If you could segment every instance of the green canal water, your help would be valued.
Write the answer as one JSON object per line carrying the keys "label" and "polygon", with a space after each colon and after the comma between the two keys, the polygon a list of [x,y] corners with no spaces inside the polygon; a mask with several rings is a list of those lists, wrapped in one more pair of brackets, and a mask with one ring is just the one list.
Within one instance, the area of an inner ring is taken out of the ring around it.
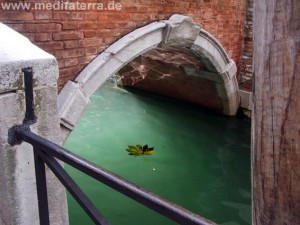
{"label": "green canal water", "polygon": [[[249,225],[251,220],[250,167],[250,120],[238,118],[230,118],[164,99],[118,88],[108,82],[92,96],[87,110],[66,142],[64,146],[77,154],[152,192],[176,203],[200,215],[223,225]],[[66,165],[67,170],[102,212],[112,225],[171,225],[175,223],[166,218],[86,176]],[[93,223],[69,194],[68,200],[71,225],[89,225]],[[154,146],[155,154],[134,157],[129,155],[126,149],[129,145],[138,145],[136,144]]]}

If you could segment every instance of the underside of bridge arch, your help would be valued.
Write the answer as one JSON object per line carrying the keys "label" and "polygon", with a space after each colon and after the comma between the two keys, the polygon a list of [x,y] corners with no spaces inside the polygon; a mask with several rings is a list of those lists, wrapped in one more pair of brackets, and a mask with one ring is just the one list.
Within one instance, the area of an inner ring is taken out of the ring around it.
{"label": "underside of bridge arch", "polygon": [[209,70],[203,61],[189,49],[181,46],[170,46],[166,47],[157,47],[139,56],[120,69],[116,77],[119,86],[129,87],[147,92],[164,96],[213,110],[219,112],[223,112],[223,102],[219,95],[218,88],[223,82],[222,77],[215,71]]}
{"label": "underside of bridge arch", "polygon": [[151,23],[128,34],[109,47],[91,62],[79,75],[74,82],[70,80],[62,90],[59,96],[58,102],[59,112],[62,126],[66,129],[67,133],[73,129],[88,104],[90,96],[110,77],[118,73],[124,85],[130,86],[175,98],[212,109],[220,112],[226,115],[235,115],[239,106],[239,90],[236,77],[237,70],[234,61],[229,58],[221,44],[211,35],[192,21],[189,17],[178,15],[173,15],[169,20]]}

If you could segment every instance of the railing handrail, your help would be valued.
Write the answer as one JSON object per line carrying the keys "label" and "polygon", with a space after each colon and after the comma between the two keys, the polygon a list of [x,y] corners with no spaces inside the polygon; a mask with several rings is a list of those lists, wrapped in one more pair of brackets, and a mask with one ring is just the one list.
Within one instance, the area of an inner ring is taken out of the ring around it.
{"label": "railing handrail", "polygon": [[[193,225],[215,225],[217,224],[185,209],[146,190],[126,180],[95,164],[84,159],[60,146],[26,129],[19,128],[14,131],[17,138],[31,144],[39,155],[52,171],[55,170],[57,160],[51,161],[51,156],[52,156],[66,163],[75,168],[112,188],[134,200],[150,208],[176,222],[180,224]],[[64,174],[67,178],[58,177],[66,187],[67,182],[63,179],[71,179],[70,182],[74,182],[64,170]],[[100,224],[106,224],[104,223],[99,223]]]}

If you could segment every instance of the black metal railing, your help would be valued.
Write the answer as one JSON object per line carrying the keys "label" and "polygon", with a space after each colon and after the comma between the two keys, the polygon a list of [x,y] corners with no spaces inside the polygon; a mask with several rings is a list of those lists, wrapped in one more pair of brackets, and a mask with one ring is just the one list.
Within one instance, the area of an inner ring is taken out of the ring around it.
{"label": "black metal railing", "polygon": [[13,127],[14,142],[19,144],[22,140],[33,145],[36,179],[37,187],[38,203],[40,222],[41,225],[49,225],[49,217],[46,180],[45,168],[45,164],[48,166],[94,222],[96,224],[104,225],[109,224],[91,201],[73,180],[56,159],[68,164],[89,176],[101,182],[134,200],[152,209],[166,217],[180,224],[189,225],[215,225],[215,223],[199,216],[179,206],[156,195],[145,190],[134,184],[129,182],[118,176],[84,159],[54,143],[46,139],[31,132],[27,124]]}

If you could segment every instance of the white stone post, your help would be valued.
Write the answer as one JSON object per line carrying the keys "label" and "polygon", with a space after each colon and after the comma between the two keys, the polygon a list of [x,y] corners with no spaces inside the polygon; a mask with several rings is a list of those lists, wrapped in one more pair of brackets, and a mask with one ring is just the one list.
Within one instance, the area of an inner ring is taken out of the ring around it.
{"label": "white stone post", "polygon": [[[24,76],[22,69],[30,67],[33,71],[34,110],[38,121],[30,126],[33,132],[59,144],[61,143],[60,136],[60,129],[57,106],[57,90],[58,68],[56,59],[51,55],[45,52],[34,45],[26,38],[4,25],[0,23],[0,133],[0,225],[39,225],[39,220],[37,203],[36,184],[34,170],[34,166],[33,151],[31,145],[24,143],[20,145],[12,146],[8,145],[8,131],[13,125],[22,124],[26,111],[24,87]],[[65,190],[60,183],[51,172],[47,168],[47,179],[50,220],[51,225],[64,225],[68,224],[67,206]]]}

